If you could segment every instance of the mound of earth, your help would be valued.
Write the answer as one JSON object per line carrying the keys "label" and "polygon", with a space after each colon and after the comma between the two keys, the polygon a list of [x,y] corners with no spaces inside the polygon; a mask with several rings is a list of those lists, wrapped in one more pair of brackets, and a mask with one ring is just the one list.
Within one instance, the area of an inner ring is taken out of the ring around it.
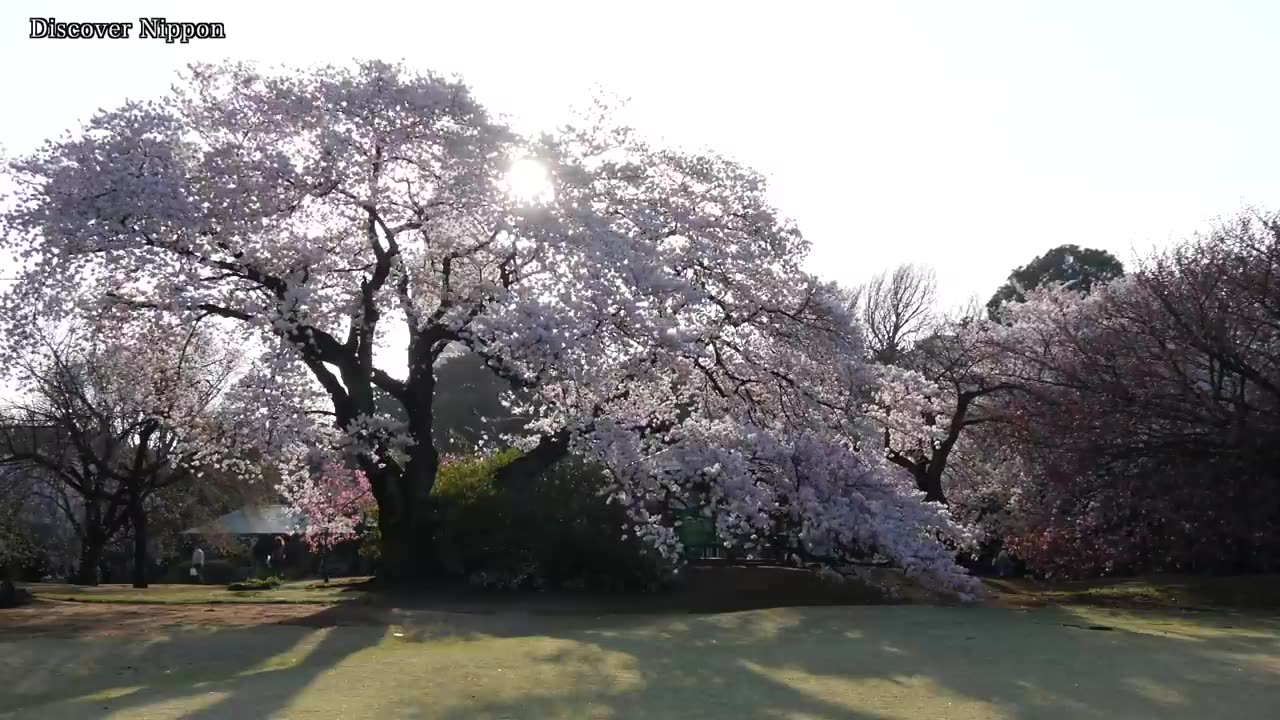
{"label": "mound of earth", "polygon": [[884,568],[848,568],[840,573],[782,566],[719,563],[689,566],[673,589],[652,593],[612,593],[556,591],[524,591],[506,592],[473,588],[462,583],[431,583],[411,589],[380,589],[375,582],[359,589],[371,591],[367,601],[374,606],[470,613],[527,612],[540,613],[712,613],[795,606],[863,605],[936,600],[895,570]]}
{"label": "mound of earth", "polygon": [[850,605],[879,604],[894,601],[892,593],[863,578],[791,567],[759,565],[704,565],[687,567],[685,580],[670,593],[657,595],[654,599],[673,608],[697,612],[717,612],[791,606]]}

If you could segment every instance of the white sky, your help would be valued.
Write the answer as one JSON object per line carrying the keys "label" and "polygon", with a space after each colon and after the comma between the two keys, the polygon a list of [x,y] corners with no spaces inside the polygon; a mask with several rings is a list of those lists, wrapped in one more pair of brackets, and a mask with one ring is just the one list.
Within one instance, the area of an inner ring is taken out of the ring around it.
{"label": "white sky", "polygon": [[[17,155],[87,118],[95,109],[161,93],[185,61],[226,57],[304,63],[376,57],[463,75],[492,109],[540,126],[552,123],[597,84],[632,100],[630,118],[639,128],[683,145],[711,147],[770,175],[775,203],[798,223],[815,246],[811,267],[822,276],[853,283],[900,261],[934,264],[946,303],[990,295],[1013,267],[1067,241],[1110,250],[1123,258],[1252,203],[1280,206],[1280,92],[1280,3],[1259,2],[759,2],[418,2],[292,3],[257,2],[6,2],[0,9],[0,146]],[[28,40],[30,15],[89,21],[133,21],[135,38],[127,40]],[[225,23],[229,39],[178,45],[136,38],[138,16]]]}

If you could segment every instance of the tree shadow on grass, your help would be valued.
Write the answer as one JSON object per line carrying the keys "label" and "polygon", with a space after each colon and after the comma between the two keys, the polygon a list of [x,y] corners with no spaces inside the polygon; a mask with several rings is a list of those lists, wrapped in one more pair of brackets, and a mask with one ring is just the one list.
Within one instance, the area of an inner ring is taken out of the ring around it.
{"label": "tree shadow on grass", "polygon": [[1196,613],[1184,616],[1054,608],[1024,610],[915,606],[811,607],[703,615],[529,614],[505,610],[479,615],[345,605],[275,624],[233,629],[177,631],[148,641],[37,640],[0,645],[0,671],[12,688],[0,691],[0,709],[14,709],[13,717],[96,717],[120,711],[146,717],[243,718],[304,716],[393,717],[452,720],[494,718],[732,718],[736,720],[848,720],[943,717],[953,720],[1100,718],[1271,718],[1280,703],[1280,628],[1272,620]]}
{"label": "tree shadow on grass", "polygon": [[[402,704],[395,716],[454,720],[484,718],[698,718],[843,720],[928,717],[1047,720],[1063,718],[1272,718],[1280,702],[1280,636],[1265,629],[1254,633],[1212,632],[1213,627],[1178,625],[1181,633],[1129,622],[1116,627],[1062,608],[1030,610],[904,606],[896,607],[805,608],[663,619],[607,618],[594,624],[535,621],[526,625],[527,637],[545,637],[544,650],[524,659],[523,672],[545,676],[541,684],[505,689],[455,708]],[[489,623],[487,630],[502,638],[502,623]]]}
{"label": "tree shadow on grass", "polygon": [[13,636],[0,644],[7,690],[0,692],[0,717],[84,718],[99,717],[126,710],[145,711],[148,717],[221,718],[267,717],[288,705],[315,677],[353,654],[380,642],[386,628],[365,622],[350,623],[350,614],[337,605],[289,622],[217,628],[179,627],[160,634],[73,639],[36,636],[22,641]]}

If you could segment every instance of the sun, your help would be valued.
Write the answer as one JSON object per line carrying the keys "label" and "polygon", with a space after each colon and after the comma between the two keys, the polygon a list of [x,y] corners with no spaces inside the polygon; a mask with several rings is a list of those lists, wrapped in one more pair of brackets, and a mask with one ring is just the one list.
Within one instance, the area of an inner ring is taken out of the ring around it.
{"label": "sun", "polygon": [[514,161],[505,176],[505,186],[508,193],[518,201],[529,204],[547,202],[555,195],[549,173],[543,164],[530,158],[521,158]]}

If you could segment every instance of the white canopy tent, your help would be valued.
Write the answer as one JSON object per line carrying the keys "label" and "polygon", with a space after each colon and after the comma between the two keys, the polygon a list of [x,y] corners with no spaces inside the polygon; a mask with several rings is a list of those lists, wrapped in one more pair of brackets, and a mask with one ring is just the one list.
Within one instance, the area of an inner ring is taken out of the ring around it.
{"label": "white canopy tent", "polygon": [[302,532],[305,527],[305,520],[300,513],[284,505],[262,505],[245,507],[222,516],[202,526],[185,530],[182,535],[222,535],[241,536],[264,535],[291,535]]}

